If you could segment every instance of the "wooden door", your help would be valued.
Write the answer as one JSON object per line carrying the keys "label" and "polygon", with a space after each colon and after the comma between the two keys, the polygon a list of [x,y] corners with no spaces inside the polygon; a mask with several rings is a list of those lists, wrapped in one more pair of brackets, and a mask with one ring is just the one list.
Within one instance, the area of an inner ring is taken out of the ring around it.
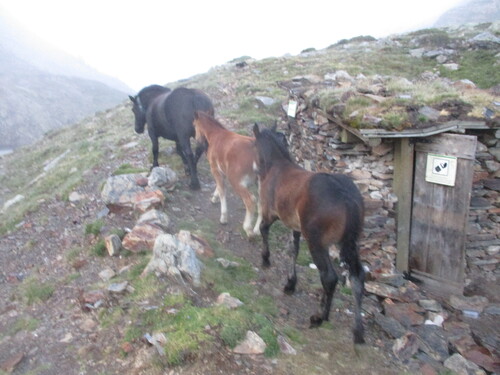
{"label": "wooden door", "polygon": [[[409,265],[412,274],[423,281],[430,288],[441,293],[463,293],[465,263],[465,245],[472,184],[476,145],[476,137],[453,134],[442,134],[427,139],[415,145],[415,171],[413,187]],[[455,176],[448,176],[455,172]]]}

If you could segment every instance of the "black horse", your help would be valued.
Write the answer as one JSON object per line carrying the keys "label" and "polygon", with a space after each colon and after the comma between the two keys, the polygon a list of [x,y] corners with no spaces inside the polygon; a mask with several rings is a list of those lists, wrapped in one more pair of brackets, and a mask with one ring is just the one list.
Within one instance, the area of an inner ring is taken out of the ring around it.
{"label": "black horse", "polygon": [[135,131],[143,134],[147,122],[149,136],[152,142],[153,162],[153,167],[158,166],[159,137],[175,141],[177,153],[181,156],[186,172],[190,174],[191,180],[190,185],[191,189],[199,189],[200,185],[197,174],[196,164],[206,148],[206,142],[197,144],[194,156],[191,147],[190,138],[195,136],[195,131],[193,125],[195,111],[203,111],[213,116],[214,112],[213,104],[208,96],[199,90],[181,87],[173,90],[159,85],[152,85],[142,89],[135,97],[129,96],[133,104],[132,110],[135,116]]}

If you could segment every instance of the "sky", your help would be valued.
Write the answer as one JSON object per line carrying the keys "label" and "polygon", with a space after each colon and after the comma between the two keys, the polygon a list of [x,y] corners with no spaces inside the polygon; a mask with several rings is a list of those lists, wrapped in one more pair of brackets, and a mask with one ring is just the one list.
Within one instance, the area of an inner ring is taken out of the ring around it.
{"label": "sky", "polygon": [[378,38],[431,26],[442,13],[466,0],[292,0],[256,0],[243,2],[235,0],[154,0],[0,0],[0,8],[24,27],[55,47],[82,59],[89,65],[106,74],[116,77],[136,91],[150,84],[165,84],[205,72],[212,68],[242,56],[249,56],[258,59],[289,54],[295,55],[308,48],[322,49],[339,41],[361,35],[369,35]]}

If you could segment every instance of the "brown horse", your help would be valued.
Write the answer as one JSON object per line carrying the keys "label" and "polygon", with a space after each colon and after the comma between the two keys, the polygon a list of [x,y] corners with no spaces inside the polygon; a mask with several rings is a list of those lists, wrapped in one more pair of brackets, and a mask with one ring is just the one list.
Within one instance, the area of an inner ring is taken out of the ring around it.
{"label": "brown horse", "polygon": [[243,227],[249,237],[259,234],[260,218],[260,211],[254,227],[252,226],[257,200],[254,194],[250,192],[249,188],[257,183],[257,171],[256,156],[253,138],[235,133],[226,129],[215,119],[204,112],[196,111],[194,123],[197,141],[205,140],[208,144],[207,157],[216,186],[211,202],[215,203],[220,200],[221,211],[220,222],[226,225],[228,217],[225,185],[224,180],[228,180],[233,189],[242,200],[246,208],[246,212]]}
{"label": "brown horse", "polygon": [[295,265],[299,249],[299,242],[301,233],[306,240],[313,260],[319,271],[323,292],[321,303],[322,313],[310,317],[311,326],[319,326],[324,320],[328,320],[333,296],[338,279],[329,256],[329,247],[334,243],[340,244],[340,259],[347,264],[355,301],[355,322],[353,330],[355,344],[364,343],[361,310],[361,303],[364,287],[364,270],[358,256],[358,240],[362,230],[364,215],[363,199],[356,185],[346,176],[337,174],[315,173],[307,171],[293,162],[287,150],[280,142],[274,129],[265,129],[261,131],[255,124],[254,131],[258,156],[262,221],[260,227],[263,243],[262,259],[265,267],[270,266],[268,237],[270,226],[278,219],[293,230],[293,240],[292,263],[288,277],[288,281],[284,289],[285,293],[290,294],[294,292],[297,280]]}

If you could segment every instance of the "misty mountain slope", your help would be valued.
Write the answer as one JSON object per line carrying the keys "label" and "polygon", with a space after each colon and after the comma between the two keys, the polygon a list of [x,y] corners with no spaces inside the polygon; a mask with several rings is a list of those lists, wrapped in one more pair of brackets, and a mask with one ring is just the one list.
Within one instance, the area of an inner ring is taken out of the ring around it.
{"label": "misty mountain slope", "polygon": [[438,19],[434,25],[435,27],[454,26],[469,23],[479,23],[492,22],[500,20],[500,0],[473,0],[459,6],[453,8],[446,12]]}
{"label": "misty mountain slope", "polygon": [[122,102],[132,90],[115,78],[105,76],[68,55],[54,50],[43,44],[36,44],[36,37],[31,37],[22,30],[16,28],[3,17],[0,17],[0,98],[0,148],[14,148],[30,144],[39,139],[48,131],[75,123],[100,111],[113,107]]}

